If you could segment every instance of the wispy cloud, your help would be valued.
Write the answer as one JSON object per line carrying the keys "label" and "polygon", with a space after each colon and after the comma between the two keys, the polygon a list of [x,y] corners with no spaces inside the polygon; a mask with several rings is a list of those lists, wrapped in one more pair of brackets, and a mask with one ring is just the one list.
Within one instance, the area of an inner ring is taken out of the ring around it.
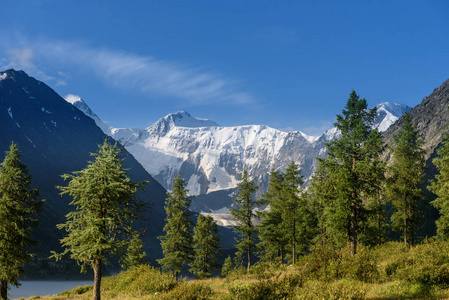
{"label": "wispy cloud", "polygon": [[151,96],[158,95],[173,97],[184,101],[192,105],[215,104],[219,103],[228,104],[248,104],[255,101],[254,97],[250,94],[241,90],[237,81],[231,80],[219,74],[196,67],[187,66],[180,63],[157,59],[151,56],[143,56],[106,49],[93,48],[82,43],[65,42],[57,41],[41,40],[37,41],[27,41],[26,47],[9,49],[9,57],[7,63],[2,66],[30,70],[43,76],[47,79],[52,79],[59,85],[65,85],[69,77],[65,74],[60,73],[51,77],[40,71],[34,62],[41,58],[69,69],[73,67],[82,68],[116,88],[128,90],[132,89]]}
{"label": "wispy cloud", "polygon": [[13,68],[15,69],[26,70],[36,76],[37,76],[43,80],[54,80],[54,77],[48,75],[38,68],[33,61],[35,59],[36,53],[31,48],[27,47],[21,48],[11,48],[7,50],[7,58],[2,59],[2,63],[1,68],[4,69],[9,69]]}

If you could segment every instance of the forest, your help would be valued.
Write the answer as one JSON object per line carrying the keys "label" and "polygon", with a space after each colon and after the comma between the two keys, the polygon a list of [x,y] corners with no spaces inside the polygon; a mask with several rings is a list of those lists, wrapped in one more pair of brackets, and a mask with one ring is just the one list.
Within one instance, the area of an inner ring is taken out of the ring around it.
{"label": "forest", "polygon": [[[118,145],[104,142],[85,169],[64,175],[67,185],[57,187],[61,192],[70,196],[72,210],[66,217],[66,222],[57,226],[66,234],[61,243],[64,249],[61,253],[53,252],[52,256],[57,260],[67,255],[81,266],[81,271],[93,269],[94,284],[65,292],[50,299],[102,299],[305,299],[389,299],[444,298],[449,296],[449,142],[443,142],[432,162],[439,173],[428,183],[425,176],[424,137],[420,135],[407,113],[402,118],[402,127],[394,137],[394,147],[387,149],[378,130],[372,127],[376,116],[376,109],[368,109],[367,102],[352,91],[344,108],[334,124],[342,136],[326,144],[327,157],[317,159],[316,170],[308,187],[303,187],[304,183],[299,167],[292,161],[284,171],[271,170],[268,189],[260,199],[253,198],[259,186],[244,171],[234,198],[235,205],[230,212],[238,224],[232,228],[238,233],[234,253],[223,259],[217,225],[208,214],[194,216],[189,209],[191,199],[181,174],[175,177],[165,202],[166,220],[163,235],[159,237],[164,256],[151,266],[147,263],[141,238],[142,232],[134,224],[140,220],[144,203],[136,198],[136,191],[145,188],[146,182],[133,183],[126,175]],[[35,217],[44,202],[38,199],[38,190],[31,188],[31,177],[21,161],[18,148],[13,142],[0,168],[0,261],[1,297],[6,300],[8,284],[17,285],[25,263],[33,257],[26,250],[31,243],[30,232],[36,225]],[[424,236],[417,233],[424,218],[423,209],[427,204],[440,212],[435,224],[437,234]],[[118,257],[123,271],[118,275],[102,278],[102,266],[109,263],[111,257]],[[434,200],[429,201],[426,196],[433,193]]]}

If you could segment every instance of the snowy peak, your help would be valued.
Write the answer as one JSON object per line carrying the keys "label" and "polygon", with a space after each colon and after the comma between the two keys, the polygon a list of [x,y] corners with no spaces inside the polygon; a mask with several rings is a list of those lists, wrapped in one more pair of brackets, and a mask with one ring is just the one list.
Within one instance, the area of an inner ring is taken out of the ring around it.
{"label": "snowy peak", "polygon": [[95,120],[95,119],[99,119],[98,117],[90,108],[80,97],[76,95],[69,94],[64,97],[64,99],[71,104],[76,107],[86,115],[90,117]]}
{"label": "snowy peak", "polygon": [[215,122],[213,120],[205,119],[194,118],[188,113],[184,111],[180,111],[175,113],[170,114],[159,120],[149,128],[162,133],[162,132],[166,133],[171,129],[175,127],[200,128],[203,127],[218,127],[219,125]]}
{"label": "snowy peak", "polygon": [[377,111],[377,117],[375,121],[375,127],[381,132],[385,131],[394,123],[405,113],[411,110],[412,108],[406,105],[401,104],[397,103],[386,102],[376,105]]}
{"label": "snowy peak", "polygon": [[79,96],[71,94],[67,94],[64,98],[67,102],[71,104],[82,112],[87,116],[94,120],[97,126],[106,134],[110,136],[112,128],[103,122],[90,108]]}

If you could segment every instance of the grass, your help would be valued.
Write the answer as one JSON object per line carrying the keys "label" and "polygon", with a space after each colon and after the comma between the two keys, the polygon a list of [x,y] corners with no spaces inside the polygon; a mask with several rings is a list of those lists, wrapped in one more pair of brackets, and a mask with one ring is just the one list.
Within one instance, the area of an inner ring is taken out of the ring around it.
{"label": "grass", "polygon": [[[102,282],[102,299],[207,299],[222,300],[231,299],[389,299],[449,299],[449,242],[426,241],[412,248],[406,247],[403,243],[393,242],[369,249],[361,246],[356,256],[351,256],[348,249],[338,249],[318,247],[310,254],[301,258],[297,265],[271,266],[265,263],[258,263],[248,272],[242,269],[235,269],[225,278],[220,278],[175,282],[171,276],[147,265],[143,265],[115,276],[105,278]],[[57,296],[38,298],[51,300],[68,299],[92,299],[92,286],[74,288]]]}

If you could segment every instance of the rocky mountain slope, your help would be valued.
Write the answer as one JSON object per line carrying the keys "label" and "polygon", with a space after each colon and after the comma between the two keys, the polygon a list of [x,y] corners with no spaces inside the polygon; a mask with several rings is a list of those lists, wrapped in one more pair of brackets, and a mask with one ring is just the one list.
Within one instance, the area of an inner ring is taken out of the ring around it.
{"label": "rocky mountain slope", "polygon": [[[416,124],[417,128],[424,138],[424,147],[426,150],[426,158],[429,158],[437,147],[444,140],[444,135],[449,133],[449,80],[446,80],[442,85],[437,88],[428,96],[423,99],[421,103],[412,109],[409,113],[413,123]],[[400,120],[388,128],[383,135],[385,142],[390,145],[393,145],[393,136],[400,128],[402,124],[402,118]]]}

